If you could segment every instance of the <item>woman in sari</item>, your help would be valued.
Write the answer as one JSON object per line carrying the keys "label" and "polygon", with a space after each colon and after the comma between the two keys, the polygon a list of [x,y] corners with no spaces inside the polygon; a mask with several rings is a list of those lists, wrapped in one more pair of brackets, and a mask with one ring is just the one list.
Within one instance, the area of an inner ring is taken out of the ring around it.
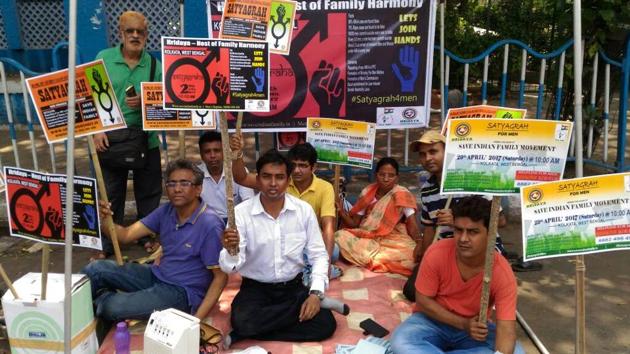
{"label": "woman in sari", "polygon": [[398,185],[399,166],[395,159],[386,156],[378,162],[376,168],[376,183],[371,184],[364,188],[359,197],[357,202],[348,213],[338,205],[339,215],[343,222],[348,227],[335,232],[335,239],[339,246],[342,256],[351,263],[361,266],[376,272],[389,272],[409,276],[414,266],[413,251],[420,234],[415,214],[417,209],[415,196],[404,187]]}

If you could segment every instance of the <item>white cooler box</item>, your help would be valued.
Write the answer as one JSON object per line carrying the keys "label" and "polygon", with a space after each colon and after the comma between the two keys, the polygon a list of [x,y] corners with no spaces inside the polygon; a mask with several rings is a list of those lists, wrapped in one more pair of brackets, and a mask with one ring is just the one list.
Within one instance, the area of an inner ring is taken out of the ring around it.
{"label": "white cooler box", "polygon": [[[28,273],[13,283],[20,298],[16,300],[10,291],[6,292],[2,298],[2,304],[4,311],[12,354],[51,354],[64,352],[64,274],[49,273],[47,287],[47,301],[41,301],[41,273]],[[72,354],[92,354],[97,352],[98,348],[92,302],[90,283],[87,276],[80,274],[72,275]]]}

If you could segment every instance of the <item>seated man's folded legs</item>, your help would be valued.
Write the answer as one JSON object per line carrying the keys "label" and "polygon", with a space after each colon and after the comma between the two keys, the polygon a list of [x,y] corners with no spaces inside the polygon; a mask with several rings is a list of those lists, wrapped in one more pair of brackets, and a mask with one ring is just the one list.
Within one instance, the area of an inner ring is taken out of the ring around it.
{"label": "seated man's folded legs", "polygon": [[244,279],[241,289],[233,301],[232,306],[231,322],[235,339],[248,338],[263,340],[307,341],[324,339],[330,337],[336,328],[336,323],[330,310],[323,309],[311,320],[299,322],[299,316],[302,305],[308,296],[308,289],[299,284],[279,287],[269,284],[264,284],[247,279]]}
{"label": "seated man's folded legs", "polygon": [[188,299],[184,288],[159,281],[153,274],[149,266],[130,263],[118,267],[114,261],[96,261],[87,265],[82,271],[90,278],[94,302],[96,306],[96,316],[101,317],[109,321],[118,321],[128,319],[147,319],[153,311],[173,307],[189,313]]}
{"label": "seated man's folded legs", "polygon": [[156,283],[152,286],[146,289],[129,293],[121,292],[108,292],[101,295],[96,299],[96,316],[111,321],[116,322],[128,319],[147,320],[154,311],[158,311],[170,308],[174,308],[186,313],[190,313],[190,307],[185,289],[178,286],[162,282],[156,278]]}

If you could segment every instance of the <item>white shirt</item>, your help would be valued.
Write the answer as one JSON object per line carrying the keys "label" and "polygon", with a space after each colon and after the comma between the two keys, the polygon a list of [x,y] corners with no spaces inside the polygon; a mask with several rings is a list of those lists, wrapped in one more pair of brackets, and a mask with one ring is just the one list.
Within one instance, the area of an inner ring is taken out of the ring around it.
{"label": "white shirt", "polygon": [[304,252],[312,266],[312,275],[311,290],[323,291],[327,288],[329,260],[315,213],[309,204],[286,193],[283,207],[277,219],[269,215],[262,206],[259,194],[235,207],[236,225],[240,236],[239,255],[231,256],[226,249],[222,249],[219,260],[221,269],[227,273],[239,272],[243,277],[266,283],[284,282],[294,279],[304,268]]}
{"label": "white shirt", "polygon": [[[204,174],[203,187],[201,195],[202,200],[220,217],[224,219],[227,218],[227,200],[225,192],[225,181],[223,171],[218,182],[211,176],[204,162],[198,165],[198,166]],[[253,197],[255,193],[253,189],[242,186],[233,182],[234,204],[237,205],[242,202]]]}

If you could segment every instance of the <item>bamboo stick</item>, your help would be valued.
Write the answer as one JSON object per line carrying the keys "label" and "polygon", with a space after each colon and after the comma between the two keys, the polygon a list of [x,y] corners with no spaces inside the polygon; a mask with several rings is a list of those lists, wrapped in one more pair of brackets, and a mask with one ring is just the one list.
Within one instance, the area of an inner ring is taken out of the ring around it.
{"label": "bamboo stick", "polygon": [[[100,199],[106,203],[110,203],[107,196],[107,189],[104,180],[98,156],[95,145],[93,136],[88,136],[88,145],[93,162],[98,188],[100,191],[99,195]],[[107,215],[103,221],[103,223],[109,235],[113,245],[116,262],[119,266],[123,266],[123,261],[117,235],[116,228],[111,215]]]}
{"label": "bamboo stick", "polygon": [[[233,159],[232,152],[229,145],[229,139],[227,118],[225,112],[220,112],[220,127],[223,152],[223,169],[226,191],[227,210],[228,222],[228,227],[232,229],[236,229],[235,221],[233,189],[232,161]],[[242,123],[242,112],[239,112],[237,117],[236,128],[236,134],[240,135],[240,131]],[[238,246],[235,248],[227,250],[231,255],[234,256],[238,254],[239,251]]]}
{"label": "bamboo stick", "polygon": [[498,227],[498,221],[499,219],[501,196],[494,196],[492,200],[492,204],[490,217],[487,243],[485,259],[484,272],[482,287],[481,301],[480,305],[479,322],[485,323],[487,320],[487,315],[490,293],[490,287],[492,276],[496,238]]}

